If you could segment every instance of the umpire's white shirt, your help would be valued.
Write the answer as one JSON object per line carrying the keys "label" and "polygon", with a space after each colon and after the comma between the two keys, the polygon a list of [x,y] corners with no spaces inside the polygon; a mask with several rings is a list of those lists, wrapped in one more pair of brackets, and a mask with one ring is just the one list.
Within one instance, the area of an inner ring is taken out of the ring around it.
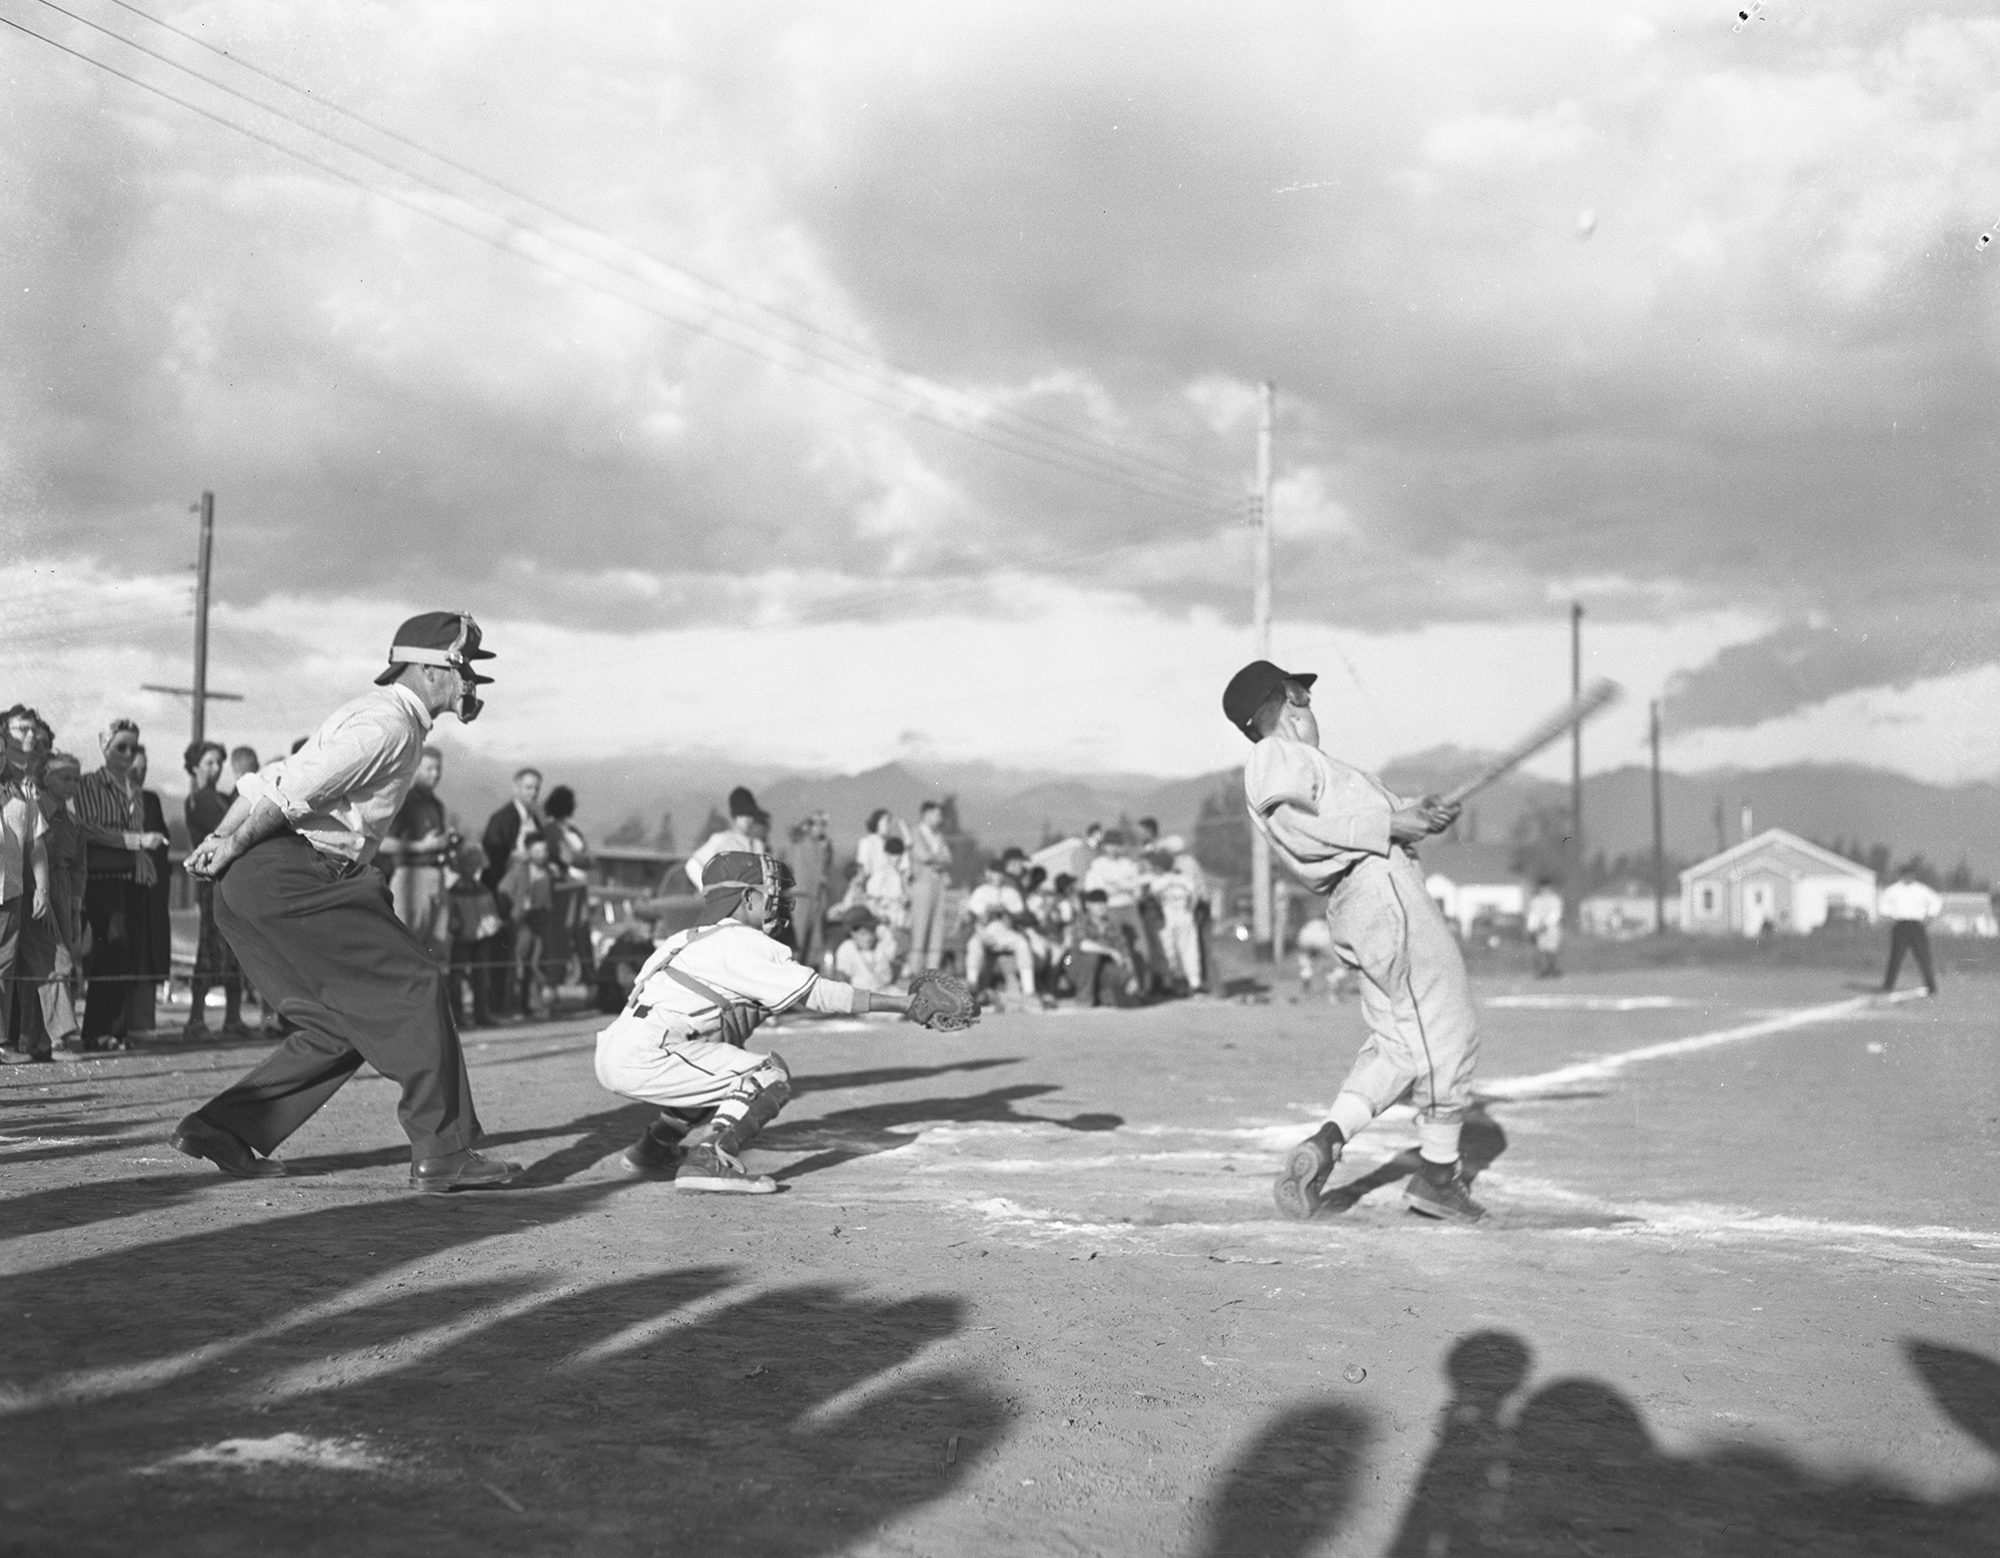
{"label": "umpire's white shirt", "polygon": [[293,830],[323,852],[361,863],[373,857],[413,784],[433,718],[422,701],[400,682],[367,691],[335,711],[295,754],[238,779],[238,791],[253,802],[265,798],[282,811]]}

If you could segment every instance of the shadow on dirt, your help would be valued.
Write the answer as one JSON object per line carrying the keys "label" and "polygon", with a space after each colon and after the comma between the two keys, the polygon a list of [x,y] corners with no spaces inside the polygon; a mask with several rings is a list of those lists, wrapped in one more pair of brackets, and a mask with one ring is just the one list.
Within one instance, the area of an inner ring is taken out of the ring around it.
{"label": "shadow on dirt", "polygon": [[1022,1063],[1023,1057],[1002,1056],[969,1059],[933,1066],[888,1067],[836,1073],[794,1074],[791,1089],[794,1097],[806,1093],[891,1084],[932,1078],[953,1073],[974,1072]]}
{"label": "shadow on dirt", "polygon": [[[1445,1359],[1453,1394],[1440,1416],[1435,1443],[1387,1552],[1390,1558],[1595,1553],[1641,1558],[1895,1553],[1900,1558],[1984,1558],[2000,1515],[2000,1488],[1934,1502],[1870,1474],[1826,1477],[1769,1448],[1731,1445],[1675,1457],[1657,1443],[1636,1406],[1598,1379],[1560,1378],[1521,1396],[1533,1359],[1528,1344],[1510,1333],[1484,1330],[1461,1338]],[[1327,1401],[1290,1407],[1235,1461],[1208,1502],[1204,1558],[1290,1558],[1328,1548],[1350,1508],[1369,1423],[1352,1405]],[[1904,1354],[1941,1411],[2000,1455],[2000,1364],[1977,1353],[1911,1340]]]}
{"label": "shadow on dirt", "polygon": [[1025,1113],[1014,1107],[1021,1101],[1059,1091],[1055,1084],[1019,1084],[974,1095],[888,1102],[832,1112],[813,1120],[781,1121],[760,1136],[757,1147],[778,1152],[809,1151],[810,1156],[774,1172],[773,1177],[783,1182],[861,1157],[905,1147],[915,1140],[919,1131],[906,1128],[945,1123],[979,1123],[1052,1124],[1068,1130],[1091,1132],[1112,1131],[1125,1125],[1122,1115],[1092,1112],[1062,1118]]}
{"label": "shadow on dirt", "polygon": [[965,1302],[945,1294],[881,1301],[818,1283],[743,1288],[727,1266],[686,1267],[584,1286],[531,1269],[472,1280],[398,1279],[399,1268],[523,1226],[588,1216],[616,1186],[576,1185],[531,1196],[381,1201],[241,1224],[0,1279],[0,1306],[31,1321],[10,1335],[9,1389],[0,1395],[9,1448],[8,1551],[27,1553],[490,1553],[707,1551],[800,1557],[834,1551],[971,1477],[1006,1435],[1006,1407],[982,1377],[950,1364],[911,1368],[923,1351],[964,1328]]}

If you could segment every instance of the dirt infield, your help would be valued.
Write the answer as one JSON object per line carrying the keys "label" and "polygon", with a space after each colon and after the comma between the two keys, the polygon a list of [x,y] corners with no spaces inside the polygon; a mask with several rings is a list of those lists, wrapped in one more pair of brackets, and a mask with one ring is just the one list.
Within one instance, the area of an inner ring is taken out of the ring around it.
{"label": "dirt infield", "polygon": [[1310,999],[991,1019],[965,1038],[933,1039],[885,1021],[788,1022],[771,1040],[801,1077],[800,1095],[751,1158],[787,1191],[754,1203],[620,1181],[608,1163],[646,1116],[594,1084],[589,1021],[511,1028],[472,1049],[480,1108],[498,1146],[533,1165],[522,1191],[413,1198],[388,1083],[364,1075],[288,1145],[289,1180],[232,1183],[164,1147],[170,1124],[262,1051],[161,1049],[0,1075],[4,1553],[1411,1554],[1990,1554],[2000,1519],[2000,979],[1956,977],[1939,1000],[1882,1005],[1822,969],[1665,969],[1583,974],[1554,984],[1482,977],[1487,1103],[1467,1135],[1488,1224],[1439,1228],[1400,1210],[1411,1123],[1392,1112],[1349,1153],[1340,1206],[1309,1225],[1278,1221],[1268,1191],[1281,1152],[1316,1121],[1358,1039],[1357,1009]]}

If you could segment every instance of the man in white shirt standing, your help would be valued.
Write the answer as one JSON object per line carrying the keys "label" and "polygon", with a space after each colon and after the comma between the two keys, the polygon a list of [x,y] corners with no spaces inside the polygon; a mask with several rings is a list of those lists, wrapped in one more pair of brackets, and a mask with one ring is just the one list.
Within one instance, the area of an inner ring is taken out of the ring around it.
{"label": "man in white shirt standing", "polygon": [[731,791],[728,801],[730,826],[711,834],[690,856],[682,868],[697,891],[703,890],[705,869],[709,862],[726,853],[767,854],[771,817],[760,808],[751,789],[739,786]]}
{"label": "man in white shirt standing", "polygon": [[1878,894],[1878,913],[1891,923],[1890,956],[1882,988],[1883,993],[1895,990],[1905,952],[1913,954],[1929,995],[1935,996],[1939,990],[1925,923],[1941,914],[1944,902],[1937,893],[1917,879],[1907,865],[1899,872],[1897,880]]}
{"label": "man in white shirt standing", "polygon": [[474,1150],[481,1136],[443,968],[397,917],[372,860],[410,790],[435,716],[449,711],[467,723],[480,712],[478,660],[491,658],[470,615],[435,611],[408,620],[399,630],[377,687],[341,707],[288,759],[242,777],[231,810],[185,862],[190,875],[216,882],[216,919],[262,998],[296,1026],[274,1054],[178,1125],[171,1144],[239,1178],[274,1177],[286,1171],[270,1154],[366,1063],[401,1086],[399,1116],[412,1143],[411,1188],[431,1192],[499,1186],[521,1171]]}

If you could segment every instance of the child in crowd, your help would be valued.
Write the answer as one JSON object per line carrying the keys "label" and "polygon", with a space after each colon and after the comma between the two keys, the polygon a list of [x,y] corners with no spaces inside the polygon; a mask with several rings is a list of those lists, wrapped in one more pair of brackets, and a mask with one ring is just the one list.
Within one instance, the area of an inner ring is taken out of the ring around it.
{"label": "child in crowd", "polygon": [[1079,1000],[1086,1006],[1135,1004],[1139,994],[1138,980],[1125,929],[1109,905],[1107,892],[1100,888],[1085,891],[1075,944],[1069,960],[1071,982]]}
{"label": "child in crowd", "polygon": [[894,944],[881,936],[878,921],[869,909],[861,907],[850,911],[845,918],[848,934],[833,954],[833,976],[863,991],[871,992],[888,989],[895,985]]}
{"label": "child in crowd", "polygon": [[511,911],[516,927],[513,951],[515,984],[523,1013],[546,1015],[554,999],[544,962],[554,901],[554,875],[547,838],[539,832],[528,835],[524,853],[514,861],[502,879],[499,891]]}
{"label": "child in crowd", "polygon": [[467,985],[471,992],[471,1026],[486,1027],[494,1025],[489,996],[497,969],[487,966],[498,958],[497,939],[502,923],[494,897],[479,878],[486,865],[484,851],[476,844],[466,844],[445,868],[450,946],[449,978],[454,1015],[464,1016]]}

